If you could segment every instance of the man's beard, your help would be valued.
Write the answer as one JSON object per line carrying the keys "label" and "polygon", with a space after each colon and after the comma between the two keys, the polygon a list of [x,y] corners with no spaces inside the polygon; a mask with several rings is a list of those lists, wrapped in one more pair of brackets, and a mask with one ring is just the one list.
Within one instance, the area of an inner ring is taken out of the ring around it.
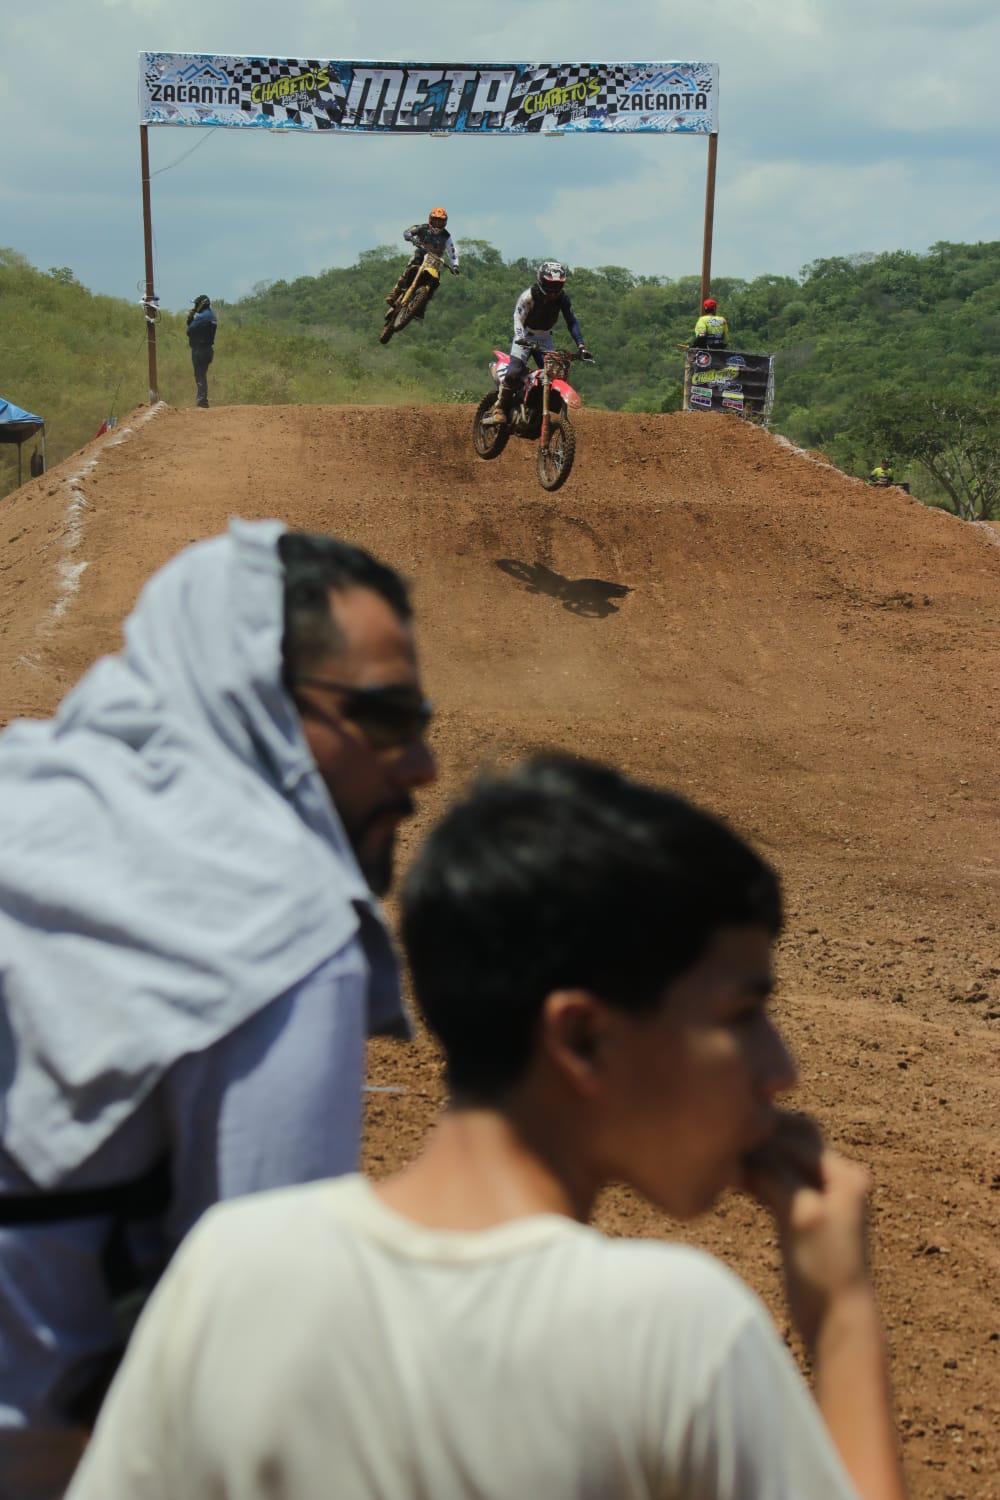
{"label": "man's beard", "polygon": [[394,871],[395,835],[394,833],[374,852],[358,852],[358,858],[360,867],[370,889],[376,896],[383,897],[390,891]]}
{"label": "man's beard", "polygon": [[366,817],[358,829],[351,832],[350,837],[360,868],[372,892],[379,897],[387,895],[393,881],[396,828],[395,824],[374,848],[366,839],[366,835],[377,822],[388,814],[409,817],[415,810],[413,800],[408,797],[401,797],[392,801],[380,804]]}

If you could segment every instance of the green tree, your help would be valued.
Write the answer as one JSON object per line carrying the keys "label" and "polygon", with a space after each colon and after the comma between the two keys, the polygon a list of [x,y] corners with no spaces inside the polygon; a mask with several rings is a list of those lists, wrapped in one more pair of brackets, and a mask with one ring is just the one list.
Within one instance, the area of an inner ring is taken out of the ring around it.
{"label": "green tree", "polygon": [[966,520],[1000,520],[1000,402],[957,401],[935,397],[913,399],[905,395],[885,398],[869,413],[868,432],[873,449],[919,463],[948,496],[957,515]]}

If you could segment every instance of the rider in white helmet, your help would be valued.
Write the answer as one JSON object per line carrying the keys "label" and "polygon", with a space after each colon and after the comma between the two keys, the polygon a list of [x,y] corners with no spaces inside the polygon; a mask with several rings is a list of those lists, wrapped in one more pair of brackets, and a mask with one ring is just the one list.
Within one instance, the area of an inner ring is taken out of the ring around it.
{"label": "rider in white helmet", "polygon": [[559,315],[563,316],[582,358],[589,360],[591,356],[585,346],[582,333],[565,288],[568,272],[564,264],[555,260],[546,260],[538,268],[535,282],[520,295],[514,310],[514,339],[511,347],[509,364],[499,391],[497,401],[487,421],[506,424],[518,389],[533,354],[540,365],[543,353],[555,348],[552,331]]}

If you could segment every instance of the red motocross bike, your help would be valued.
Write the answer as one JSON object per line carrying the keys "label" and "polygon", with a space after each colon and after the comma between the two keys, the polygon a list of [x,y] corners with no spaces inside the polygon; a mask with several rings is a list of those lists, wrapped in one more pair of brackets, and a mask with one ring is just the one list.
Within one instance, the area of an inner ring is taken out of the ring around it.
{"label": "red motocross bike", "polygon": [[476,453],[486,460],[499,457],[511,435],[538,442],[537,471],[540,484],[548,491],[557,490],[569,476],[575,457],[575,436],[568,412],[583,405],[581,398],[567,380],[570,364],[583,357],[574,351],[544,351],[542,368],[533,370],[524,377],[508,422],[492,424],[488,419],[495,405],[499,389],[509,364],[509,354],[494,349],[495,358],[489,367],[496,388],[479,402],[473,422],[473,440]]}

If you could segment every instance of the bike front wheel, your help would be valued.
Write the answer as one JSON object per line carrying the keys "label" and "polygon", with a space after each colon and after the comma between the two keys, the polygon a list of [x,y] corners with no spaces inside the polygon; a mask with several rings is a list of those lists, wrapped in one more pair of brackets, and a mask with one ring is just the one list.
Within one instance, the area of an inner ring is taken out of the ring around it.
{"label": "bike front wheel", "polygon": [[431,295],[431,288],[425,284],[417,289],[403,306],[398,309],[393,320],[393,330],[398,332],[407,326],[409,322],[426,308]]}
{"label": "bike front wheel", "polygon": [[569,477],[575,457],[575,434],[567,417],[550,418],[548,444],[544,447],[540,445],[537,452],[537,471],[540,484],[546,491],[554,491],[560,488]]}

